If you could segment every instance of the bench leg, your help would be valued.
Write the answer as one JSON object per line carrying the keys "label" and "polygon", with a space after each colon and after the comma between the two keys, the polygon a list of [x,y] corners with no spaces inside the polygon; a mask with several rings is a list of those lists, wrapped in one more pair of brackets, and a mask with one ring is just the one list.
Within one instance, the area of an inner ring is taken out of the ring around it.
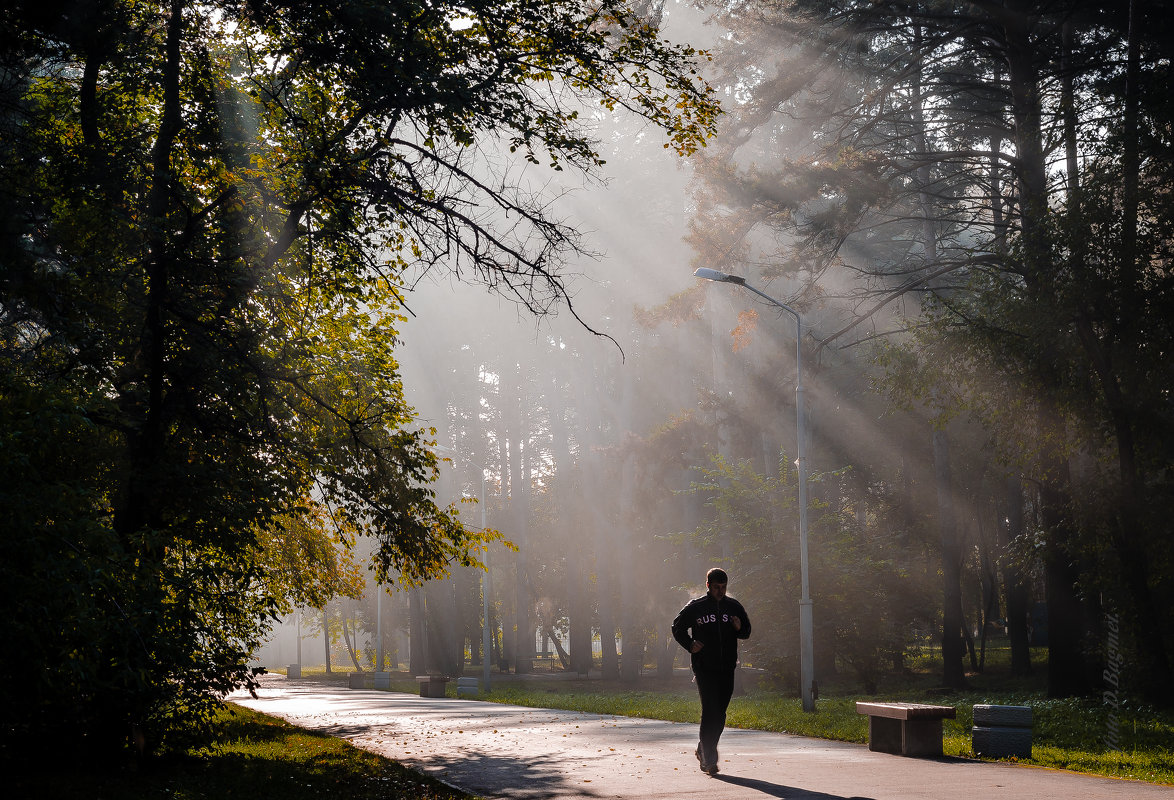
{"label": "bench leg", "polygon": [[941,719],[903,720],[874,716],[869,716],[869,751],[881,752],[908,756],[931,757],[939,757],[943,755],[942,744],[943,728]]}
{"label": "bench leg", "polygon": [[874,716],[869,716],[869,751],[897,754],[901,754],[903,738],[902,727],[902,721],[896,719]]}
{"label": "bench leg", "polygon": [[941,757],[943,753],[943,727],[941,719],[924,720],[907,720],[902,723],[902,754],[909,756],[918,756]]}
{"label": "bench leg", "polygon": [[420,697],[441,698],[446,696],[445,691],[445,683],[438,681],[431,681],[424,682],[420,682]]}

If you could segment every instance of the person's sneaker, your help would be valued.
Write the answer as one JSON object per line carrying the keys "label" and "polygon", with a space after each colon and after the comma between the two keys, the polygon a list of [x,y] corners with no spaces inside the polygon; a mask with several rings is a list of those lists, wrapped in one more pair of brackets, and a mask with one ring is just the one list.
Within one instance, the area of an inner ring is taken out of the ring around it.
{"label": "person's sneaker", "polygon": [[717,750],[715,748],[713,755],[713,762],[707,765],[706,772],[711,776],[719,772],[718,762],[719,758]]}
{"label": "person's sneaker", "polygon": [[699,762],[701,771],[702,771],[711,776],[717,773],[719,769],[716,763],[716,758],[713,764],[706,763],[702,755],[700,743],[694,752]]}

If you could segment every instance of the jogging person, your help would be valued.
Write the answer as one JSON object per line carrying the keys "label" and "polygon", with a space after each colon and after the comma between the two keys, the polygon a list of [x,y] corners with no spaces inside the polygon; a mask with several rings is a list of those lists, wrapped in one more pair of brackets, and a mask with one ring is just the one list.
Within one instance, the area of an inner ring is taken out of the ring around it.
{"label": "jogging person", "polygon": [[699,692],[702,707],[699,742],[696,752],[702,770],[711,776],[718,772],[718,742],[724,729],[727,709],[733,692],[734,674],[738,661],[736,640],[750,637],[751,624],[744,608],[739,602],[726,594],[728,578],[724,570],[713,567],[706,575],[707,594],[689,602],[679,613],[672,623],[672,633],[677,642],[691,654],[691,666]]}

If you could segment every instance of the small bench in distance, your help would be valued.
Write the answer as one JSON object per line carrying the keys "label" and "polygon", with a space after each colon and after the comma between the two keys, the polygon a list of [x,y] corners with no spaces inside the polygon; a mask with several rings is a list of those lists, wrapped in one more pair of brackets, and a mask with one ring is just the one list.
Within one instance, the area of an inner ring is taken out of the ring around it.
{"label": "small bench in distance", "polygon": [[420,685],[420,696],[434,698],[441,697],[445,697],[445,686],[449,679],[448,677],[436,675],[415,676]]}
{"label": "small bench in distance", "polygon": [[955,718],[957,710],[953,707],[910,703],[874,702],[856,702],[857,713],[867,715],[869,719],[869,750],[911,756],[942,756],[942,719]]}

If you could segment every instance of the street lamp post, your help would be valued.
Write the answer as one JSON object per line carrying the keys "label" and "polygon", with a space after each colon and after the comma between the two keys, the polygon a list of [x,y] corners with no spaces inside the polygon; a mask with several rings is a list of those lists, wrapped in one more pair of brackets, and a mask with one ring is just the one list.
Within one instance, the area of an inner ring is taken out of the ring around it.
{"label": "street lamp post", "polygon": [[802,704],[804,712],[813,712],[815,708],[815,690],[813,652],[813,611],[809,588],[807,517],[808,510],[807,493],[806,433],[804,409],[804,391],[802,381],[802,360],[801,347],[802,321],[799,313],[786,304],[768,295],[749,284],[742,277],[707,268],[698,268],[694,273],[695,277],[711,281],[729,283],[741,286],[791,315],[796,322],[796,358],[797,372],[795,392],[796,398],[796,422],[799,523],[801,575],[800,624],[801,690]]}

